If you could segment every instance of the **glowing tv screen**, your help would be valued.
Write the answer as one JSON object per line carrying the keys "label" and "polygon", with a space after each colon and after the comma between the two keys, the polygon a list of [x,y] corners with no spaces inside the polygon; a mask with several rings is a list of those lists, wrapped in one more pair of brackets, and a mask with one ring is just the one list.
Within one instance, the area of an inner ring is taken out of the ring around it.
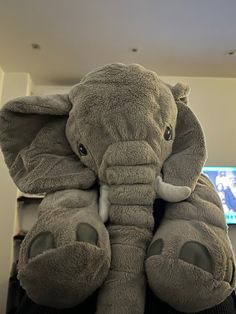
{"label": "glowing tv screen", "polygon": [[218,193],[222,203],[227,224],[236,224],[236,167],[225,167],[208,166],[204,167],[202,172],[208,177],[215,187]]}

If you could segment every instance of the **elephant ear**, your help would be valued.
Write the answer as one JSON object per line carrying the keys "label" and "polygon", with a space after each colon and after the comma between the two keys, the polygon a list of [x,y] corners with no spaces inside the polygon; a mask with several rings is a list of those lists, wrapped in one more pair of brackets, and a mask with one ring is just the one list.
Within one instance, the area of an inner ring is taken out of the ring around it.
{"label": "elephant ear", "polygon": [[190,87],[186,84],[182,83],[178,83],[174,86],[169,86],[171,90],[173,95],[176,102],[177,103],[181,101],[187,105],[188,103],[188,97],[190,93]]}
{"label": "elephant ear", "polygon": [[3,154],[11,176],[18,187],[22,192],[29,193],[47,193],[62,189],[75,188],[88,188],[94,183],[95,179],[94,173],[89,169],[83,166],[80,160],[73,152],[67,140],[65,133],[65,129],[69,113],[72,106],[67,95],[52,95],[43,97],[33,96],[21,97],[7,103],[0,112],[0,143]]}
{"label": "elephant ear", "polygon": [[163,181],[175,186],[188,187],[193,191],[200,174],[203,166],[206,160],[207,155],[205,137],[201,126],[197,118],[191,110],[191,109],[187,107],[187,97],[190,90],[188,86],[180,83],[171,88],[173,94],[176,101],[178,112],[177,116],[176,133],[175,139],[173,145],[172,153],[168,159],[165,162],[163,166]]}

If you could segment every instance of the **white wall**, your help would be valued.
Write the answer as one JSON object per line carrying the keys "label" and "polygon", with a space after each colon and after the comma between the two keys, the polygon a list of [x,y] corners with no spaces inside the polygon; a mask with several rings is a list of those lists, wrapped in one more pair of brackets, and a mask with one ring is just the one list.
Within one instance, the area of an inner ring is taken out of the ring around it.
{"label": "white wall", "polygon": [[[12,248],[13,240],[12,242],[16,204],[16,187],[10,177],[6,166],[5,165],[2,153],[0,151],[0,201],[0,254],[1,258],[0,265],[0,313],[5,313],[8,283],[12,257]],[[2,90],[0,102],[0,107],[9,100],[16,97],[21,96],[30,95],[31,81],[29,74],[25,73],[8,73],[2,74],[2,80],[0,72],[0,90]]]}
{"label": "white wall", "polygon": [[3,85],[4,73],[2,69],[1,68],[0,66],[0,102],[1,104],[2,91]]}
{"label": "white wall", "polygon": [[14,98],[31,94],[32,85],[32,81],[30,75],[27,73],[5,73],[3,83],[2,94],[1,101],[1,105],[5,104],[8,101]]}

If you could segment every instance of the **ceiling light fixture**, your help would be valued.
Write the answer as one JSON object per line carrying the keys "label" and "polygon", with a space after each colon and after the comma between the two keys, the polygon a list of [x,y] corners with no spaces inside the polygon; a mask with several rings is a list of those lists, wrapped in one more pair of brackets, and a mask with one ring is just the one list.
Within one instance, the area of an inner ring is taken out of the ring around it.
{"label": "ceiling light fixture", "polygon": [[32,43],[31,45],[32,49],[36,50],[40,50],[41,49],[40,45],[36,43]]}
{"label": "ceiling light fixture", "polygon": [[225,55],[231,56],[236,54],[236,49],[231,49],[233,50],[229,50],[225,52]]}

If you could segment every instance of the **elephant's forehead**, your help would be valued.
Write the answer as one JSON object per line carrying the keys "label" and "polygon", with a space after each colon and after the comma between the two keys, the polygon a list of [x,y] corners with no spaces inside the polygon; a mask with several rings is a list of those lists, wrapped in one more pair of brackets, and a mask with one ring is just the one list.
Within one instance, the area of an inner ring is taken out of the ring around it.
{"label": "elephant's forehead", "polygon": [[82,115],[90,113],[98,114],[100,112],[109,112],[111,113],[117,111],[130,110],[131,106],[133,110],[146,110],[156,112],[159,108],[156,95],[148,90],[142,90],[125,86],[104,85],[96,84],[96,86],[84,86],[80,88],[79,93],[76,99],[76,102],[73,103],[74,107],[77,108]]}
{"label": "elephant's forehead", "polygon": [[172,122],[171,115],[175,120],[176,113],[174,100],[172,96],[167,93],[162,93],[161,100],[157,95],[150,91],[142,92],[139,90],[139,94],[133,93],[133,91],[126,87],[109,88],[107,91],[103,85],[100,89],[96,84],[91,93],[87,93],[87,87],[81,88],[81,92],[77,95],[76,102],[73,103],[73,113],[77,121],[80,121],[80,124],[88,123],[91,125],[99,125],[104,123],[103,120],[104,116],[108,117],[112,120],[118,116],[131,122],[132,124],[134,119],[144,124],[146,120],[152,118],[158,123],[160,127],[167,121]]}
{"label": "elephant's forehead", "polygon": [[140,65],[136,64],[126,65],[119,63],[115,63],[98,68],[84,76],[85,77],[81,80],[81,84],[95,84],[99,83],[104,84],[124,85],[133,86],[145,87],[156,91],[158,85],[159,79],[156,73],[152,71],[146,69]]}
{"label": "elephant's forehead", "polygon": [[132,65],[126,66],[122,64],[113,64],[98,69],[86,75],[77,86],[73,88],[69,95],[73,105],[77,106],[77,105],[81,106],[86,105],[87,107],[101,104],[110,108],[111,103],[115,103],[116,107],[120,102],[120,105],[125,102],[133,102],[141,98],[149,98],[154,95],[158,96],[159,90],[159,80],[156,74],[138,65]]}
{"label": "elephant's forehead", "polygon": [[155,73],[144,68],[138,65],[132,65],[126,66],[122,64],[113,64],[101,68],[92,72],[85,76],[79,84],[73,88],[69,95],[71,101],[73,105],[73,111],[75,116],[79,119],[83,119],[95,122],[100,120],[101,115],[108,114],[113,114],[120,113],[131,116],[139,113],[143,115],[154,115],[159,121],[158,116],[169,116],[168,112],[171,112],[174,101],[173,96],[169,88],[159,79]]}

